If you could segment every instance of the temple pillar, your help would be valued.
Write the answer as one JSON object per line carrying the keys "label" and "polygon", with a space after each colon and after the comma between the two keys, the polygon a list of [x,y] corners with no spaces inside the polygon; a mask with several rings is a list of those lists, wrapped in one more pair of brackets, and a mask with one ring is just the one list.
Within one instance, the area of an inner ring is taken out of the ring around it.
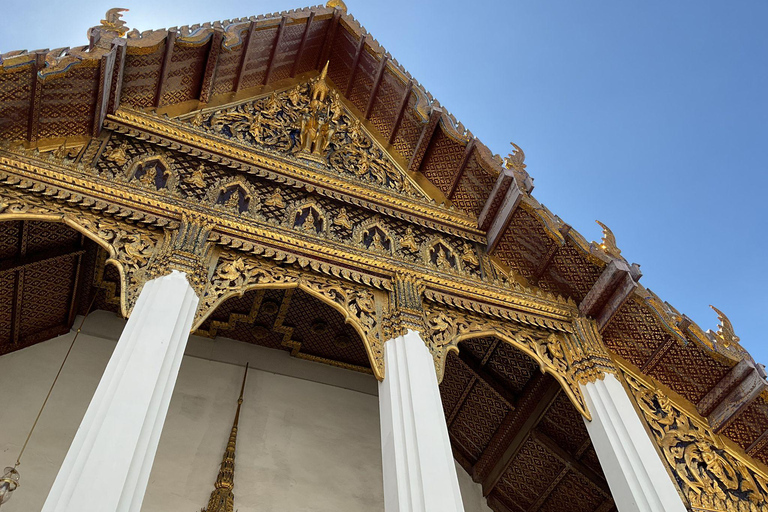
{"label": "temple pillar", "polygon": [[463,512],[463,506],[432,355],[418,332],[408,329],[405,334],[386,342],[384,347],[386,377],[379,385],[380,417],[381,430],[385,508],[386,512]]}
{"label": "temple pillar", "polygon": [[623,386],[613,374],[607,373],[604,377],[582,385],[582,389],[592,420],[585,423],[619,512],[686,512],[686,508],[659,454]]}
{"label": "temple pillar", "polygon": [[199,299],[182,272],[174,271],[169,274],[147,282],[144,286],[66,456],[43,508],[43,512],[139,512],[142,503],[160,436]]}

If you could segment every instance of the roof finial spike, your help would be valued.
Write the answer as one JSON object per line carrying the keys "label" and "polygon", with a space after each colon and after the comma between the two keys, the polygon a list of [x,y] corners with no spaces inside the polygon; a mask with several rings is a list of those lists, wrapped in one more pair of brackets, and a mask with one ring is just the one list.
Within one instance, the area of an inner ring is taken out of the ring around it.
{"label": "roof finial spike", "polygon": [[329,61],[330,63],[329,59],[324,66],[324,67],[321,72],[320,77],[321,80],[325,80],[325,79],[327,76],[328,69],[329,67]]}
{"label": "roof finial spike", "polygon": [[128,29],[124,20],[121,19],[122,15],[122,12],[126,12],[130,9],[122,8],[111,8],[106,12],[105,19],[100,20],[101,28],[113,31],[118,32],[121,38],[127,31]]}
{"label": "roof finial spike", "polygon": [[710,305],[711,308],[717,313],[719,322],[717,333],[708,332],[710,333],[721,342],[724,347],[727,348],[734,344],[736,344],[740,341],[739,337],[735,335],[733,325],[725,314],[714,306]]}
{"label": "roof finial spike", "polygon": [[201,510],[201,512],[234,512],[234,495],[233,490],[234,486],[235,454],[237,433],[240,413],[249,364],[246,364],[235,416],[227,445],[216,481],[214,491],[211,493],[207,507]]}
{"label": "roof finial spike", "polygon": [[338,9],[343,13],[347,14],[347,7],[343,0],[329,0],[326,4],[327,9],[328,8]]}
{"label": "roof finial spike", "polygon": [[509,142],[514,148],[513,153],[510,153],[505,160],[505,165],[507,169],[513,169],[519,171],[525,171],[526,165],[524,162],[525,158],[525,154],[521,148],[513,142]]}
{"label": "roof finial spike", "polygon": [[603,236],[600,244],[595,244],[608,255],[616,259],[622,258],[621,251],[617,246],[615,237],[612,231],[604,224],[598,220],[595,221],[601,226],[603,232]]}

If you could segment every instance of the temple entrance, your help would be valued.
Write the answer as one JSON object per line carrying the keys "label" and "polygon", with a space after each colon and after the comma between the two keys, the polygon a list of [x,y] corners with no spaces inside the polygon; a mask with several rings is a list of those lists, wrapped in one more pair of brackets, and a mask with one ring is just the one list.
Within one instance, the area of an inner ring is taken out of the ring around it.
{"label": "temple entrance", "polygon": [[606,512],[616,510],[604,475],[581,416],[553,376],[542,373],[534,360],[505,342],[493,337],[480,337],[459,342],[459,354],[453,351],[448,355],[445,373],[440,389],[454,457],[482,488],[491,508],[497,511],[560,511]]}

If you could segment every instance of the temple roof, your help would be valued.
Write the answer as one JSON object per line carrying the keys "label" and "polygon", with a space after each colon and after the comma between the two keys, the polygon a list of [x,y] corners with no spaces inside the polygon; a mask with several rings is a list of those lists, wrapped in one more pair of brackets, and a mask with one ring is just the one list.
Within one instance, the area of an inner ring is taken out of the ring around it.
{"label": "temple roof", "polygon": [[[762,371],[740,345],[726,316],[718,312],[722,324],[717,332],[705,331],[639,283],[640,270],[623,258],[608,227],[601,242],[590,242],[532,197],[533,181],[526,170],[523,151],[518,148],[506,160],[494,154],[440,105],[347,11],[341,2],[332,1],[323,6],[163,30],[128,31],[114,9],[91,32],[88,46],[35,52],[17,51],[0,55],[0,138],[32,147],[58,145],[64,140],[86,139],[99,134],[106,116],[121,107],[148,110],[175,116],[280,89],[317,73],[327,61],[329,81],[403,169],[420,179],[436,201],[446,201],[477,219],[479,228],[487,234],[489,254],[528,285],[573,299],[584,314],[598,318],[606,345],[625,362],[673,390],[705,413],[730,394],[727,381],[741,360]],[[768,392],[764,392],[723,425],[721,431],[756,459],[768,464]]]}

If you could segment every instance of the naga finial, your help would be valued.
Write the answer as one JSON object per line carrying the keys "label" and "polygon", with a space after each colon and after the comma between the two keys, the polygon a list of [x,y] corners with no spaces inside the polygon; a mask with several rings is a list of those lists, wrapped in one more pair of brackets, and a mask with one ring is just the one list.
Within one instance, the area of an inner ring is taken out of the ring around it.
{"label": "naga finial", "polygon": [[335,9],[339,9],[342,13],[347,13],[347,7],[343,0],[330,0],[326,3],[326,7]]}
{"label": "naga finial", "polygon": [[603,233],[602,239],[600,243],[596,245],[608,255],[615,258],[622,258],[621,251],[617,246],[615,237],[612,231],[604,224],[598,220],[595,221],[601,226]]}
{"label": "naga finial", "polygon": [[124,36],[127,33],[128,29],[124,20],[122,20],[122,12],[126,12],[130,9],[122,8],[111,8],[106,12],[105,19],[100,20],[100,28],[118,33],[120,37]]}
{"label": "naga finial", "polygon": [[710,332],[721,342],[723,346],[727,348],[734,344],[736,344],[740,341],[739,337],[735,335],[732,324],[725,314],[714,306],[710,305],[711,308],[717,313],[719,322],[718,331],[715,333]]}
{"label": "naga finial", "polygon": [[509,142],[514,148],[513,153],[510,153],[505,160],[505,165],[507,169],[513,169],[519,171],[524,171],[527,165],[524,163],[525,155],[522,149],[518,145],[513,142]]}

